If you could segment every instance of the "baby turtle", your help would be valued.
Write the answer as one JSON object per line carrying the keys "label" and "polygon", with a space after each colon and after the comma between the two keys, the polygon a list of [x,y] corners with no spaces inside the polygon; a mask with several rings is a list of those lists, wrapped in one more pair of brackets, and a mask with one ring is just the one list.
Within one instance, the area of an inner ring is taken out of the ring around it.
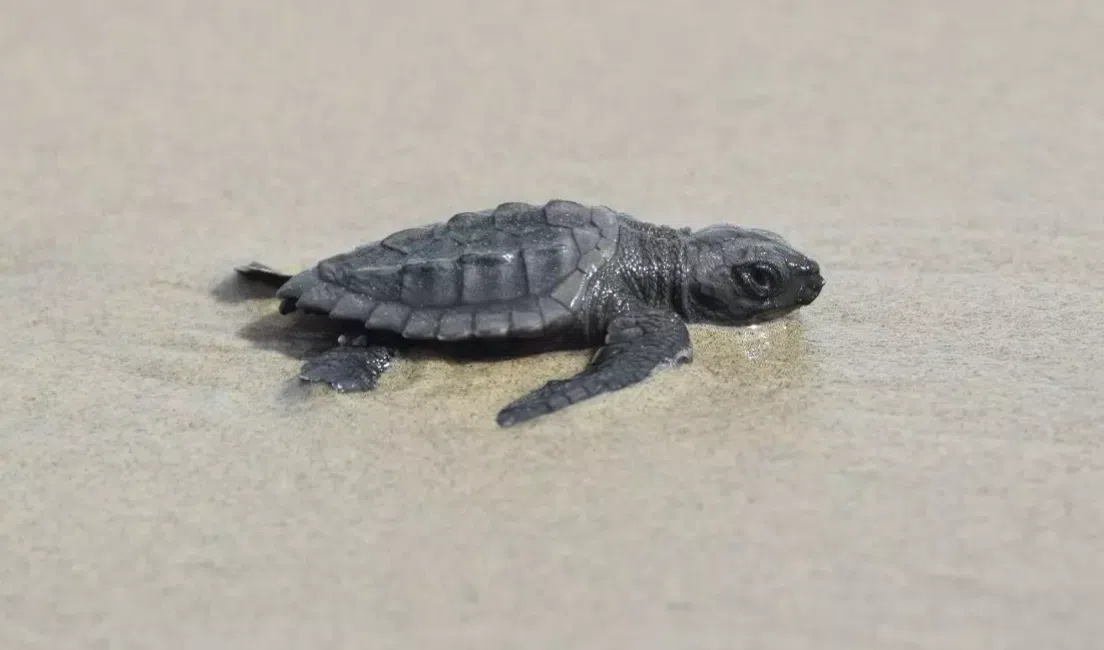
{"label": "baby turtle", "polygon": [[496,346],[528,341],[545,343],[544,349],[598,347],[587,368],[572,378],[552,381],[506,406],[496,417],[501,426],[511,426],[642,381],[658,370],[692,360],[688,323],[744,325],[777,318],[814,301],[824,285],[818,264],[788,245],[781,236],[766,230],[716,224],[695,232],[647,223],[604,206],[588,206],[563,199],[538,205],[510,201],[488,210],[458,213],[444,222],[406,230],[329,258],[293,277],[256,262],[236,269],[241,275],[279,285],[280,311],[316,314],[352,324],[361,334],[341,337],[336,347],[305,362],[298,376],[304,381],[324,383],[339,391],[372,390],[402,345],[491,341]]}

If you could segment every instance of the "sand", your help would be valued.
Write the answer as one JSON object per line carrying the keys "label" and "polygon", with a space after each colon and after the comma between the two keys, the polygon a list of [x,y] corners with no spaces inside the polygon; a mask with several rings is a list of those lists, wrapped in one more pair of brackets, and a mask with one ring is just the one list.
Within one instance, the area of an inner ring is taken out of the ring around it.
{"label": "sand", "polygon": [[[202,1],[0,2],[0,383],[0,648],[688,648],[1087,648],[1104,639],[1104,399],[1104,183],[1104,84],[1100,84],[1104,6],[1091,0],[783,3],[561,0],[555,3]],[[301,389],[292,379],[303,354],[326,343],[325,333],[276,316],[274,302],[226,281],[233,265],[255,259],[294,267],[416,224],[507,201],[555,198],[601,203],[676,226],[726,221],[777,229],[822,263],[828,285],[817,303],[785,320],[751,330],[694,329],[695,363],[639,386],[512,430],[495,427],[494,413],[517,395],[586,363],[580,352],[470,365],[436,358],[401,362],[375,395],[348,397]]]}

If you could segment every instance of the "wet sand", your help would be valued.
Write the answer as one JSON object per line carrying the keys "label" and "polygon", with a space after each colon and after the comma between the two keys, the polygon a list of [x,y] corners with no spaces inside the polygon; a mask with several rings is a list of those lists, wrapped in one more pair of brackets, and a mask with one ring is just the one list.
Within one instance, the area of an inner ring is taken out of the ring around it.
{"label": "wet sand", "polygon": [[[28,648],[1092,648],[1104,635],[1104,451],[1104,266],[1104,86],[1099,82],[1104,10],[1095,2],[939,2],[910,6],[862,0],[735,7],[729,2],[556,2],[521,8],[486,1],[402,3],[182,2],[0,3],[0,310],[4,315],[0,436],[0,648]],[[497,362],[402,361],[372,396],[338,396],[291,382],[302,354],[325,343],[324,333],[275,316],[275,303],[227,281],[233,265],[255,259],[294,266],[456,211],[555,197],[607,204],[645,219],[695,227],[721,220],[776,229],[821,263],[828,283],[818,302],[785,320],[748,330],[694,329],[695,361],[641,385],[512,430],[494,426],[497,409],[536,385],[583,367],[583,352]]]}

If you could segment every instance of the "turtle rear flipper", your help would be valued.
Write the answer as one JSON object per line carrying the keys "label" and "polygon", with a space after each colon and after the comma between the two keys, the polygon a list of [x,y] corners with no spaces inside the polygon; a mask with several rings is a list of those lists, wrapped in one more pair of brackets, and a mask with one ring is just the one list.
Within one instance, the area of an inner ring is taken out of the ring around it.
{"label": "turtle rear flipper", "polygon": [[352,344],[343,344],[309,360],[303,365],[299,373],[299,378],[306,382],[328,384],[333,390],[344,393],[366,392],[375,389],[380,378],[390,366],[397,352],[393,347],[358,341]]}
{"label": "turtle rear flipper", "polygon": [[616,391],[644,380],[660,369],[691,360],[692,353],[689,333],[683,321],[674,313],[660,310],[644,309],[614,318],[607,329],[606,345],[599,349],[586,369],[568,380],[554,380],[507,406],[499,414],[497,420],[501,426],[511,426],[562,409],[579,402],[602,394]]}
{"label": "turtle rear flipper", "polygon": [[258,281],[278,288],[284,284],[293,277],[291,274],[279,271],[267,265],[255,261],[241,266],[235,267],[235,271],[240,275],[248,279]]}

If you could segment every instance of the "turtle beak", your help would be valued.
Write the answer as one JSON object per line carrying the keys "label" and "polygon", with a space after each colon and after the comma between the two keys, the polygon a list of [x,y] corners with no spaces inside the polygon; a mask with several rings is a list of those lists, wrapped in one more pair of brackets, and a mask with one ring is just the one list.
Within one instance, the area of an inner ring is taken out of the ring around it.
{"label": "turtle beak", "polygon": [[812,272],[805,280],[796,300],[800,305],[809,305],[818,297],[825,284],[825,280],[819,272]]}

